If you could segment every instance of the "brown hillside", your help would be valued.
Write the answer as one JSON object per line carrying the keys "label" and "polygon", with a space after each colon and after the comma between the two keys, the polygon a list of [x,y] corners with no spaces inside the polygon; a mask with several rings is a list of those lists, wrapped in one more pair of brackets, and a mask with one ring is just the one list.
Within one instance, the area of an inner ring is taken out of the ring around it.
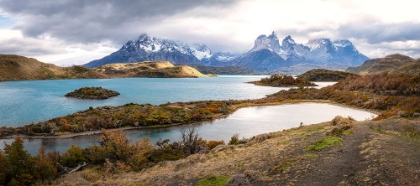
{"label": "brown hillside", "polygon": [[344,79],[348,76],[359,76],[357,75],[352,73],[340,71],[331,70],[321,69],[312,69],[314,70],[310,70],[298,76],[298,77],[306,79],[310,81],[338,81]]}
{"label": "brown hillside", "polygon": [[197,70],[189,66],[175,66],[169,62],[165,61],[159,61],[155,62],[145,61],[147,62],[129,63],[121,63],[109,64],[94,68],[95,71],[108,75],[112,77],[157,77],[162,78],[183,77],[203,77],[204,75]]}
{"label": "brown hillside", "polygon": [[96,72],[92,70],[81,66],[65,67],[61,67],[51,64],[44,63],[32,58],[25,57],[16,55],[10,55],[0,54],[0,81],[15,80],[31,80],[54,79],[62,79],[85,78],[105,78],[106,76],[102,74]]}
{"label": "brown hillside", "polygon": [[417,75],[420,69],[419,61],[404,55],[398,54],[392,54],[394,55],[389,55],[383,58],[379,58],[368,60],[360,66],[356,67],[350,67],[345,70],[348,72],[364,75],[367,74],[375,74],[387,72],[391,74],[398,74],[403,73],[407,74],[408,73],[412,75]]}
{"label": "brown hillside", "polygon": [[420,75],[420,59],[415,60],[417,61],[408,62],[403,65],[400,67],[396,69],[391,71],[390,73],[397,74],[407,74],[416,75]]}

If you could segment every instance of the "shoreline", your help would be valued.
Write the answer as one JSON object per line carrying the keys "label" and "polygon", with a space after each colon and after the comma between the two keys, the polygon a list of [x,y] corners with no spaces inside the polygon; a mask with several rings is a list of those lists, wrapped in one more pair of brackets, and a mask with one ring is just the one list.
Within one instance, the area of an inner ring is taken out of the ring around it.
{"label": "shoreline", "polygon": [[[345,107],[365,111],[378,115],[382,114],[379,111],[367,109],[363,109],[330,101],[331,100],[287,100],[285,101],[277,102],[273,102],[261,104],[251,104],[243,103],[245,104],[240,104],[234,107],[232,113],[226,115],[222,115],[218,118],[214,118],[214,120],[220,119],[224,119],[238,110],[238,109],[250,107],[257,107],[272,106],[289,104],[312,103],[321,103],[328,104]],[[96,130],[94,131],[90,131],[74,133],[65,134],[50,136],[46,135],[32,136],[21,134],[12,135],[8,136],[0,136],[0,140],[13,139],[17,137],[21,137],[23,139],[65,139],[74,138],[80,136],[84,136],[97,135],[102,133],[101,130]],[[105,129],[107,131],[120,131],[140,129],[166,128],[176,126],[192,124],[198,122],[193,122],[191,123],[181,123],[165,125],[141,126],[135,126],[123,127],[119,128]],[[201,121],[198,123],[208,122],[213,120],[207,120],[205,121]]]}

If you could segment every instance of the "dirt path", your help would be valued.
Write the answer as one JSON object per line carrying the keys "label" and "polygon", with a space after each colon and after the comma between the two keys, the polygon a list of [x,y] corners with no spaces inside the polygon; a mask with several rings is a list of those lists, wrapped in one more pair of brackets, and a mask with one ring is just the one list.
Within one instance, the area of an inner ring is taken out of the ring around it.
{"label": "dirt path", "polygon": [[338,185],[344,181],[342,180],[351,180],[356,174],[358,172],[366,169],[368,165],[363,162],[364,160],[360,153],[360,147],[363,143],[368,141],[372,139],[373,132],[364,125],[356,125],[352,134],[343,137],[342,145],[337,147],[332,148],[324,151],[319,152],[319,158],[314,163],[313,168],[306,172],[296,184],[297,185]]}

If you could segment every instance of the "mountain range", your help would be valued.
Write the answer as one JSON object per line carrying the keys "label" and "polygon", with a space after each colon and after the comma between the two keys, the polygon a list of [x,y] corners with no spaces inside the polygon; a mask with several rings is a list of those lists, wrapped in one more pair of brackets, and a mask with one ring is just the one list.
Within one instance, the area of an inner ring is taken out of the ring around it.
{"label": "mountain range", "polygon": [[242,54],[236,54],[228,52],[219,52],[213,53],[205,44],[197,44],[189,45],[183,42],[153,37],[143,34],[135,41],[129,41],[125,44],[117,51],[103,58],[89,62],[85,66],[90,68],[111,63],[129,63],[134,62],[162,60],[169,61],[176,65],[184,65],[227,66],[231,66],[242,67],[248,70],[253,70],[261,72],[276,72],[287,71],[293,69],[292,71],[306,71],[305,67],[318,68],[341,69],[351,66],[359,65],[368,59],[365,55],[361,54],[349,40],[344,40],[332,41],[327,38],[309,40],[307,44],[299,44],[295,42],[291,36],[285,37],[281,43],[274,32],[270,36],[262,35],[258,36],[254,43],[254,47],[247,52]]}

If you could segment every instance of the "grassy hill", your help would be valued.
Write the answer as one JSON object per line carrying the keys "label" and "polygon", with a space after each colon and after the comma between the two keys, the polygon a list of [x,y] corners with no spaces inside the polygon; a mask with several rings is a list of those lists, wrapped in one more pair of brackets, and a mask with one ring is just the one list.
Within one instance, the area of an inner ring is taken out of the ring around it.
{"label": "grassy hill", "polygon": [[92,69],[81,66],[61,67],[51,64],[44,63],[32,58],[16,55],[12,55],[0,54],[0,81],[27,80],[65,79],[90,78],[106,78],[115,77],[119,78],[124,77],[151,77],[168,78],[191,77],[197,77],[212,76],[210,75],[204,75],[194,68],[187,66],[175,66],[166,61],[130,63],[121,63],[105,65]]}
{"label": "grassy hill", "polygon": [[158,61],[156,62],[150,62],[128,63],[119,63],[109,64],[94,68],[95,71],[101,73],[105,74],[111,77],[147,77],[168,78],[191,77],[202,77],[206,76],[194,68],[187,66],[175,66],[167,61]]}
{"label": "grassy hill", "polygon": [[360,75],[369,74],[377,74],[387,72],[391,74],[403,74],[418,75],[420,71],[420,59],[416,60],[407,56],[399,54],[392,54],[394,55],[389,55],[383,58],[379,58],[368,60],[360,66],[356,67],[350,67],[345,70],[348,72],[355,73]]}
{"label": "grassy hill", "polygon": [[348,76],[357,76],[357,75],[352,73],[340,71],[331,70],[321,69],[312,69],[314,70],[310,70],[298,76],[298,77],[306,79],[310,81],[338,81],[344,79]]}
{"label": "grassy hill", "polygon": [[65,67],[61,67],[51,64],[44,63],[32,58],[25,57],[16,55],[10,55],[0,54],[0,81],[17,80],[31,80],[54,79],[63,79],[86,78],[103,78],[107,76],[96,72],[90,69],[81,66]]}

